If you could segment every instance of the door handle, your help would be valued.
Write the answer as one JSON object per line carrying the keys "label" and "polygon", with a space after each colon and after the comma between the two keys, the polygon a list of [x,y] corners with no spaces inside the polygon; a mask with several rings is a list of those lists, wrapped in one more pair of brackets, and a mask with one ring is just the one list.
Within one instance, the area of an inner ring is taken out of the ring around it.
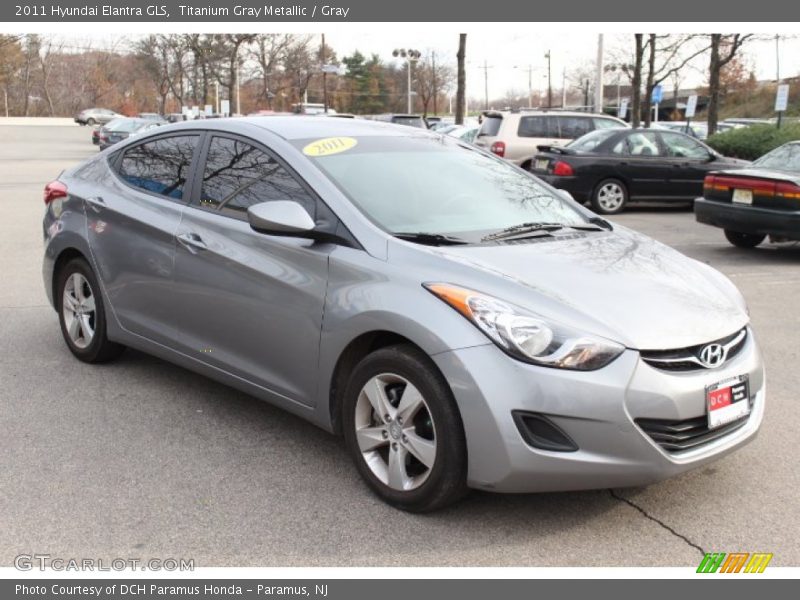
{"label": "door handle", "polygon": [[203,250],[207,249],[207,245],[198,234],[191,232],[187,232],[177,236],[177,240],[192,253],[195,253],[199,250]]}

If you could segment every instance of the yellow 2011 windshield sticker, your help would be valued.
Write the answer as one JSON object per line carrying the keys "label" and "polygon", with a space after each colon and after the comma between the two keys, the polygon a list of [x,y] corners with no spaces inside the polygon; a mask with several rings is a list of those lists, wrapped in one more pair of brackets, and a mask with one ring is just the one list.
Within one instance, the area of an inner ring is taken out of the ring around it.
{"label": "yellow 2011 windshield sticker", "polygon": [[357,140],[350,137],[331,137],[314,141],[306,145],[302,151],[305,155],[312,157],[322,157],[340,153],[351,149],[357,145]]}

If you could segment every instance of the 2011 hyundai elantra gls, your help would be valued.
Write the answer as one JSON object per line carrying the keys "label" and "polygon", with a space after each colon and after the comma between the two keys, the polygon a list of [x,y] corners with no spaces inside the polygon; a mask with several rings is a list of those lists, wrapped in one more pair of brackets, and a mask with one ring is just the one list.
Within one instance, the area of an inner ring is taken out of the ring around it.
{"label": "2011 hyundai elantra gls", "polygon": [[434,510],[456,500],[470,488],[503,492],[527,492],[632,486],[650,483],[718,459],[753,439],[761,423],[765,399],[764,371],[744,300],[732,283],[718,272],[636,232],[604,220],[522,170],[452,137],[381,123],[313,117],[275,117],[174,124],[122,143],[67,171],[46,187],[44,283],[70,351],[83,362],[109,361],[127,346],[156,355],[278,405],[332,432],[341,433],[361,475],[376,493],[396,507],[414,511]]}

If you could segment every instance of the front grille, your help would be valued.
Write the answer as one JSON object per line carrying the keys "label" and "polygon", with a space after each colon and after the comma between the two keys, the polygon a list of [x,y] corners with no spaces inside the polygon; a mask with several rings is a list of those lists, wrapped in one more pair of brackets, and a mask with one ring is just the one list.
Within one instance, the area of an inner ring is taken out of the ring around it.
{"label": "front grille", "polygon": [[[744,426],[751,415],[749,414],[737,420],[712,430],[708,428],[707,416],[703,416],[684,420],[636,419],[635,423],[655,442],[667,452],[674,453],[685,451],[704,445],[723,437]],[[753,404],[752,397],[750,401],[751,411]]]}
{"label": "front grille", "polygon": [[[745,328],[725,338],[704,344],[679,349],[667,350],[640,350],[640,355],[646,363],[658,369],[670,371],[686,371],[721,367],[738,354],[744,346],[747,338],[747,329]],[[723,360],[713,367],[706,364],[700,358],[704,348],[711,344],[718,344],[723,348],[724,354]]]}

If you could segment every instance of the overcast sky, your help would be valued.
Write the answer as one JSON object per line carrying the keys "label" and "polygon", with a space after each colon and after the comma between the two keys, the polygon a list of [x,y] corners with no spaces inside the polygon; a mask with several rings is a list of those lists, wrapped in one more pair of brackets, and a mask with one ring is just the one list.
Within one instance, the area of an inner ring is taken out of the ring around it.
{"label": "overcast sky", "polygon": [[[597,53],[597,33],[559,31],[531,33],[531,25],[514,30],[507,27],[501,32],[494,25],[487,32],[469,32],[467,40],[467,79],[469,97],[482,100],[484,93],[484,60],[488,66],[489,98],[502,96],[510,89],[515,89],[525,95],[528,88],[528,66],[532,66],[532,83],[534,89],[545,89],[547,84],[547,62],[544,55],[550,49],[553,89],[561,90],[562,73],[566,70],[568,75],[578,67],[594,65]],[[436,55],[455,64],[459,35],[448,32],[437,34],[428,30],[403,32],[382,28],[377,32],[361,31],[357,34],[350,32],[326,32],[326,42],[335,49],[340,57],[351,53],[357,49],[365,54],[378,53],[384,61],[398,60],[392,58],[392,49],[401,47],[436,51]],[[776,75],[776,43],[772,40],[750,42],[743,54],[748,67],[754,69],[757,79],[774,79]],[[800,40],[795,33],[792,39],[780,39],[781,77],[800,75]],[[632,48],[633,34],[604,34],[605,62],[612,63],[615,55],[622,59],[621,48]],[[705,54],[696,61],[694,67],[685,69],[685,79],[681,87],[704,86],[709,57]],[[605,85],[616,84],[616,76],[610,72],[606,77]]]}

